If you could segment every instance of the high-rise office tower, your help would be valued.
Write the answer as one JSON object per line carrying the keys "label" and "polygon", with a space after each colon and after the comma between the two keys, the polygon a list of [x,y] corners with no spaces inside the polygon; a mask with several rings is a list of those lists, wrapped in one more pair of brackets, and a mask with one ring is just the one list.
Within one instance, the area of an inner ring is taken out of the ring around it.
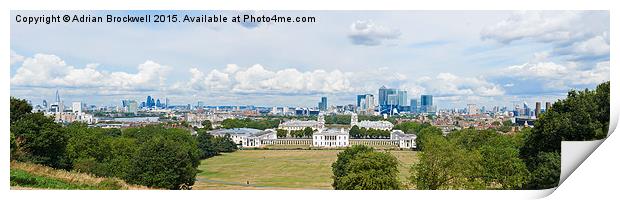
{"label": "high-rise office tower", "polygon": [[431,95],[421,95],[421,112],[430,112],[432,111],[433,101],[433,96]]}
{"label": "high-rise office tower", "polygon": [[322,111],[327,111],[328,106],[327,101],[327,97],[321,97],[321,101],[318,104],[319,110]]}
{"label": "high-rise office tower", "polygon": [[535,107],[535,116],[536,118],[540,117],[541,109],[541,102],[536,102]]}
{"label": "high-rise office tower", "polygon": [[419,112],[418,111],[418,100],[416,99],[411,99],[410,102],[410,112],[415,113]]}

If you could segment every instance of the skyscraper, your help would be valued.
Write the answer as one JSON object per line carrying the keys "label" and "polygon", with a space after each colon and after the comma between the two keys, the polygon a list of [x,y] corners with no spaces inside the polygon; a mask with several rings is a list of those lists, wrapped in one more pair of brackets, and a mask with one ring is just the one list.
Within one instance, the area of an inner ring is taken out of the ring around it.
{"label": "skyscraper", "polygon": [[411,99],[410,102],[410,112],[415,113],[419,112],[418,111],[418,100],[416,99]]}
{"label": "skyscraper", "polygon": [[80,102],[72,102],[72,112],[75,113],[82,113],[82,103]]}
{"label": "skyscraper", "polygon": [[548,110],[551,109],[552,105],[550,102],[546,102],[545,111],[546,112],[550,111]]}
{"label": "skyscraper", "polygon": [[432,112],[433,100],[433,96],[431,95],[421,95],[421,112]]}
{"label": "skyscraper", "polygon": [[535,107],[535,117],[538,118],[540,117],[541,109],[541,102],[536,102]]}
{"label": "skyscraper", "polygon": [[327,97],[321,97],[321,100],[318,105],[320,111],[327,111],[328,105],[327,101]]}
{"label": "skyscraper", "polygon": [[380,113],[384,114],[385,113],[393,114],[394,109],[399,109],[400,103],[405,104],[406,100],[406,91],[400,91],[397,89],[391,89],[387,88],[383,85],[379,90],[379,101]]}
{"label": "skyscraper", "polygon": [[374,95],[370,94],[364,94],[362,95],[357,95],[357,100],[356,104],[357,108],[357,112],[361,114],[371,114],[373,111],[374,113],[375,105]]}
{"label": "skyscraper", "polygon": [[152,104],[153,100],[151,96],[147,96],[146,103],[146,107],[150,108],[150,107],[154,106]]}
{"label": "skyscraper", "polygon": [[407,102],[407,91],[403,90],[398,90],[398,102],[397,104],[399,107],[406,106]]}

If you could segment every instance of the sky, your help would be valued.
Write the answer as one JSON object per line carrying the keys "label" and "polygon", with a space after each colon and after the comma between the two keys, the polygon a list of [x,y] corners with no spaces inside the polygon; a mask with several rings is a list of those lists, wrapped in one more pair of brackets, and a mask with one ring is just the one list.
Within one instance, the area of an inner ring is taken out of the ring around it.
{"label": "sky", "polygon": [[[554,101],[565,97],[568,90],[590,88],[609,79],[610,68],[609,57],[609,11],[44,11],[11,11],[10,70],[11,95],[29,100],[36,105],[45,100],[52,101],[57,89],[65,102],[78,101],[96,105],[119,105],[122,99],[145,100],[147,95],[163,99],[167,97],[174,106],[202,101],[207,105],[316,106],[322,96],[326,96],[330,105],[355,104],[356,94],[377,94],[380,86],[407,90],[410,99],[426,94],[434,95],[434,104],[441,108],[464,108],[468,103],[483,106],[511,106],[517,103]],[[111,14],[118,16],[151,14],[206,15],[234,16],[241,14],[290,16],[295,17],[314,16],[317,22],[311,23],[72,23],[30,24],[16,22],[16,16],[38,16],[52,14],[82,14],[96,16]]]}

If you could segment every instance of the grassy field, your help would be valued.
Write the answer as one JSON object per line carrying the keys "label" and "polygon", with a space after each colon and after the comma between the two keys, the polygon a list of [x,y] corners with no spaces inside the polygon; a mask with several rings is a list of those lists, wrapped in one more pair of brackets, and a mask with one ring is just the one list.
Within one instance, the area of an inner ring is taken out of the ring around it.
{"label": "grassy field", "polygon": [[59,189],[68,190],[72,189],[91,190],[108,190],[131,189],[150,189],[146,187],[128,184],[119,179],[113,178],[106,178],[96,177],[86,174],[75,172],[70,172],[63,170],[59,170],[44,166],[35,164],[18,162],[12,161],[10,167],[10,183],[11,189]]}
{"label": "grassy field", "polygon": [[[331,165],[336,159],[338,153],[342,150],[240,150],[240,151],[225,154],[204,160],[199,167],[200,172],[197,176],[197,180],[193,188],[196,189],[331,189],[332,178]],[[409,169],[412,164],[417,161],[416,152],[412,151],[389,151],[398,158],[399,162],[400,179],[404,184],[409,174]]]}

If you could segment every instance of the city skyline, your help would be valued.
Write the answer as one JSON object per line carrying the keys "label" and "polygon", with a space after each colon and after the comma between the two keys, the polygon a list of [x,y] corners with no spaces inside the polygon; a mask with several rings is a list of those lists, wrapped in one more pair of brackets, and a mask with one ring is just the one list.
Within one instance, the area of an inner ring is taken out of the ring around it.
{"label": "city skyline", "polygon": [[[407,96],[420,102],[420,94],[430,94],[439,108],[465,108],[467,104],[511,106],[516,102],[553,102],[564,97],[567,90],[589,88],[609,79],[609,11],[566,12],[562,11],[520,12],[474,11],[441,11],[365,12],[361,17],[354,12],[258,11],[254,13],[302,16],[314,15],[320,20],[312,24],[233,24],[165,25],[145,24],[132,25],[116,24],[72,24],[30,25],[11,22],[11,95],[37,102],[50,101],[58,88],[66,99],[100,105],[119,104],[124,98],[142,101],[143,97],[169,98],[175,104],[194,104],[201,100],[207,105],[242,105],[315,107],[322,96],[328,97],[331,105],[356,104],[357,95],[372,94],[378,97],[377,89],[383,85],[408,92]],[[51,41],[41,37],[29,37],[44,31],[56,40]],[[236,14],[232,11],[213,11],[208,14]],[[34,15],[47,12],[20,12]],[[182,39],[166,41],[171,37]],[[109,29],[121,30],[113,33]]]}

